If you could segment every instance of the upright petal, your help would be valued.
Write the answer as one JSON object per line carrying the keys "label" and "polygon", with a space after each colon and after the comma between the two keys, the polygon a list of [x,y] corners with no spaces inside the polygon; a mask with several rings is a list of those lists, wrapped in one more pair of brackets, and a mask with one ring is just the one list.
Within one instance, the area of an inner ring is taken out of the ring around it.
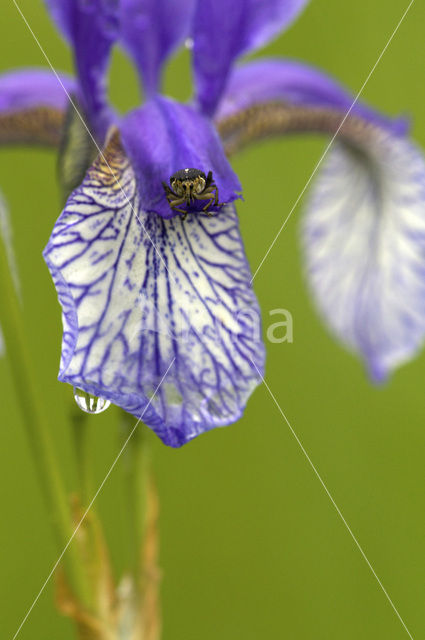
{"label": "upright petal", "polygon": [[363,357],[374,380],[381,381],[396,367],[413,356],[423,343],[425,332],[425,164],[422,154],[407,140],[371,126],[365,128],[362,145],[357,147],[337,142],[329,153],[313,190],[303,228],[304,248],[310,284],[319,309],[332,330],[350,348]]}
{"label": "upright petal", "polygon": [[73,48],[76,69],[81,88],[82,98],[82,103],[90,123],[98,138],[103,142],[104,136],[111,120],[111,116],[107,103],[106,80],[106,74],[111,48],[118,35],[118,0],[46,0],[47,5],[53,17]]}
{"label": "upright petal", "polygon": [[198,101],[201,109],[210,116],[214,111],[226,84],[231,67],[237,57],[264,45],[290,24],[307,3],[307,0],[223,0],[198,0],[195,12],[193,29],[194,37],[193,59]]}
{"label": "upright petal", "polygon": [[165,220],[142,209],[133,171],[116,136],[111,140],[104,154],[91,168],[81,186],[73,193],[55,227],[44,255],[55,282],[63,309],[64,331],[60,380],[109,399],[149,425],[167,445],[178,446],[213,427],[230,424],[240,417],[249,396],[259,382],[256,367],[262,371],[264,355],[259,322],[259,308],[250,284],[250,272],[244,253],[235,209],[229,205],[216,216],[192,215],[184,222],[179,218]]}
{"label": "upright petal", "polygon": [[[165,98],[158,97],[127,116],[121,126],[124,146],[134,167],[139,184],[141,207],[146,211],[153,211],[167,219],[177,214],[171,209],[166,199],[162,182],[169,183],[170,178],[176,171],[186,168],[197,168],[206,174],[211,170],[218,189],[220,202],[230,203],[238,197],[236,192],[242,188],[225,155],[221,143],[211,122],[192,107],[180,104]],[[205,205],[204,199],[201,206]]]}
{"label": "upright petal", "polygon": [[[289,105],[304,107],[329,108],[337,110],[344,115],[352,107],[355,95],[321,70],[295,61],[269,58],[256,60],[239,66],[232,70],[225,92],[222,97],[215,114],[215,120],[219,122],[232,116],[236,116],[243,111],[255,105],[264,105],[275,102],[283,102]],[[367,106],[360,101],[356,101],[350,113],[363,118],[395,133],[401,135],[407,132],[408,124],[405,118],[392,119]]]}
{"label": "upright petal", "polygon": [[167,59],[190,32],[195,0],[179,0],[178,4],[167,0],[121,0],[121,13],[120,26],[122,43],[132,56],[141,74],[145,91],[148,96],[155,94],[159,88],[162,66]]}

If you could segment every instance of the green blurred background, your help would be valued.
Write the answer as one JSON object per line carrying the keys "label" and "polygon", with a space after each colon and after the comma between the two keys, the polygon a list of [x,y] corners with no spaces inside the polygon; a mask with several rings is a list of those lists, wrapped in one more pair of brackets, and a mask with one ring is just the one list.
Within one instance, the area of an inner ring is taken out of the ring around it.
{"label": "green blurred background", "polygon": [[[401,640],[408,637],[264,386],[255,392],[240,423],[205,434],[180,450],[168,449],[152,436],[155,468],[161,503],[161,541],[163,640],[288,638],[292,640],[373,639]],[[300,204],[254,282],[267,327],[270,309],[287,308],[294,318],[294,344],[268,344],[267,381],[414,637],[425,637],[425,443],[424,354],[403,368],[382,389],[371,386],[360,363],[333,341],[317,317],[304,282],[298,238]],[[71,388],[56,381],[61,335],[60,310],[41,253],[60,209],[54,152],[26,149],[0,151],[0,183],[11,208],[16,249],[23,289],[26,326],[43,399],[49,403],[54,438],[70,488],[75,484],[70,441],[63,419],[71,401]],[[31,459],[5,358],[0,360],[0,479],[2,524],[0,528],[0,637],[11,639],[56,559],[56,551]],[[281,55],[300,59],[325,69],[357,92],[406,8],[408,0],[382,0],[342,3],[338,0],[313,0],[296,24],[259,55]],[[267,142],[233,160],[244,187],[245,202],[237,206],[250,263],[255,269],[312,171],[323,149],[324,139],[305,137]],[[416,1],[363,93],[366,100],[390,114],[411,113],[415,138],[425,149],[425,96],[424,3]],[[2,0],[0,30],[0,70],[46,63],[11,0]],[[117,572],[125,565],[127,548],[124,513],[124,459],[119,462],[98,499]],[[73,639],[73,625],[54,611],[52,581],[41,597],[18,637],[22,640]],[[118,411],[114,408],[90,420],[96,484],[100,484],[121,446],[117,425]],[[56,69],[72,70],[69,52],[57,34],[40,0],[19,0],[23,11]],[[138,94],[134,73],[124,55],[116,53],[111,68],[111,95],[121,109],[137,104]],[[183,53],[171,64],[166,75],[167,92],[182,99],[189,95],[188,55]]]}

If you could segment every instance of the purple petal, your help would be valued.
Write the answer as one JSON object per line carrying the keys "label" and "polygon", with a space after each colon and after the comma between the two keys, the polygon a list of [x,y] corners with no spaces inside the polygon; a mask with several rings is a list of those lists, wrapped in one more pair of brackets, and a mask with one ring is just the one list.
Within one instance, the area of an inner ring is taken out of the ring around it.
{"label": "purple petal", "polygon": [[370,126],[362,149],[355,149],[341,143],[335,144],[326,159],[313,191],[303,228],[304,244],[310,284],[319,309],[332,330],[350,348],[364,358],[373,379],[382,381],[396,367],[413,356],[424,342],[425,328],[425,163],[421,153],[410,142]]}
{"label": "purple petal", "polygon": [[111,120],[111,116],[107,104],[107,97],[105,77],[111,48],[117,37],[118,27],[118,0],[46,0],[47,5],[53,17],[73,48],[76,69],[82,92],[82,104],[86,112],[89,122],[99,138],[102,142]]}
{"label": "purple petal", "polygon": [[[179,218],[167,220],[142,210],[134,173],[117,139],[112,139],[105,153],[107,163],[98,160],[89,171],[81,186],[73,193],[55,226],[44,255],[56,285],[63,310],[64,330],[60,380],[112,401],[148,424],[167,445],[179,446],[207,430],[232,423],[240,417],[250,394],[259,382],[256,368],[263,370],[264,353],[259,322],[259,308],[250,284],[250,273],[239,232],[237,217],[233,206],[226,206],[217,216],[191,215],[184,222]],[[120,185],[112,178],[108,165],[113,167]],[[157,394],[155,389],[169,370]]]}
{"label": "purple petal", "polygon": [[205,113],[212,115],[225,87],[230,69],[237,57],[264,45],[290,24],[307,3],[307,0],[198,0],[194,20],[194,68],[198,102]]}
{"label": "purple petal", "polygon": [[[166,219],[178,215],[170,208],[161,182],[169,183],[170,178],[176,171],[186,168],[196,168],[207,174],[211,170],[218,189],[220,202],[230,203],[238,197],[236,193],[242,188],[225,155],[221,143],[215,130],[209,120],[192,107],[180,104],[165,98],[160,97],[148,102],[145,106],[130,113],[123,121],[121,128],[124,145],[135,170],[139,185],[141,206],[146,211],[153,211]],[[207,202],[203,199],[200,206],[204,206]],[[218,209],[211,206],[211,211]]]}
{"label": "purple petal", "polygon": [[[227,117],[256,104],[277,101],[283,101],[295,105],[314,107],[327,107],[339,110],[344,113],[349,110],[354,100],[354,95],[322,71],[295,61],[275,59],[264,59],[244,64],[232,70],[225,92],[218,107],[215,117],[217,121]],[[350,113],[361,117],[370,122],[401,135],[406,134],[408,127],[408,123],[405,118],[391,119],[357,101]]]}
{"label": "purple petal", "polygon": [[166,60],[190,32],[191,23],[195,0],[179,0],[178,4],[165,0],[121,0],[121,23],[120,27],[123,44],[132,56],[141,74],[146,94],[150,97],[158,91],[162,66]]}
{"label": "purple petal", "polygon": [[69,76],[65,74],[60,74],[60,82],[52,72],[41,69],[23,69],[0,74],[0,112],[13,112],[30,109],[36,107],[51,107],[63,110],[67,107],[68,98],[66,91],[70,94],[75,93],[75,81]]}

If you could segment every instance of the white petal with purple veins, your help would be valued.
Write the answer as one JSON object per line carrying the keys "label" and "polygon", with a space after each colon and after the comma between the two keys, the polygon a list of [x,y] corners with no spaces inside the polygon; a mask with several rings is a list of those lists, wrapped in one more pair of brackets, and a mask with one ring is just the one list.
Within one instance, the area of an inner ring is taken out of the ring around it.
{"label": "white petal with purple veins", "polygon": [[[81,186],[73,193],[57,223],[44,255],[54,278],[63,309],[64,327],[62,358],[59,379],[106,398],[139,417],[152,399],[143,419],[167,444],[178,446],[208,429],[233,422],[240,417],[249,396],[260,380],[252,361],[262,370],[265,351],[258,330],[259,307],[250,285],[250,272],[239,233],[237,216],[233,206],[224,207],[216,216],[189,215],[185,221],[178,217],[169,220],[141,211],[133,171],[115,138],[104,153],[124,189],[116,184],[104,162],[99,159],[88,173]],[[153,397],[156,387],[172,361],[172,366],[157,394]]]}
{"label": "white petal with purple veins", "polygon": [[355,149],[343,143],[336,143],[327,156],[313,190],[303,228],[303,235],[309,281],[319,308],[329,326],[346,345],[363,357],[373,378],[381,381],[397,366],[412,357],[422,344],[425,332],[425,163],[422,155],[415,146],[403,138],[397,138],[371,127],[364,139],[362,148]]}

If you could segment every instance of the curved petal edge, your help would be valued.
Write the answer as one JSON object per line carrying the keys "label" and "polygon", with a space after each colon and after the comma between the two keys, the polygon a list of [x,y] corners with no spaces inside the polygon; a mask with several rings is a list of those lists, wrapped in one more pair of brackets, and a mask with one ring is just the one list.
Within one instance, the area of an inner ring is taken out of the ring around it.
{"label": "curved petal edge", "polygon": [[332,109],[344,114],[351,108],[350,115],[357,116],[368,122],[390,131],[396,135],[404,135],[408,132],[409,122],[406,118],[390,118],[358,101],[352,107],[355,95],[322,70],[296,61],[271,58],[251,61],[234,68],[231,72],[227,86],[215,114],[215,121],[223,120],[253,106],[279,101],[294,106]]}
{"label": "curved petal edge", "polygon": [[44,255],[56,285],[63,312],[64,332],[59,380],[108,399],[147,423],[168,446],[180,446],[205,431],[234,422],[241,416],[249,396],[260,381],[257,369],[263,371],[264,353],[258,304],[250,284],[250,271],[245,257],[234,207],[228,206],[214,217],[192,214],[184,221],[179,218],[166,220],[141,208],[134,172],[115,135],[105,151],[89,171],[81,186],[72,194],[55,226]]}
{"label": "curved petal edge", "polygon": [[383,381],[393,369],[413,357],[423,344],[425,333],[425,161],[418,149],[408,141],[374,128],[369,131],[368,141],[363,148],[354,148],[342,143],[335,144],[328,155],[313,188],[303,226],[303,240],[308,279],[317,305],[326,322],[337,337],[364,360],[374,381]]}
{"label": "curved petal edge", "polygon": [[72,77],[66,74],[60,74],[60,80],[49,70],[33,68],[35,69],[18,69],[0,75],[0,114],[8,112],[15,112],[38,107],[50,107],[65,110],[68,103],[68,94],[74,94],[76,89],[76,82]]}

